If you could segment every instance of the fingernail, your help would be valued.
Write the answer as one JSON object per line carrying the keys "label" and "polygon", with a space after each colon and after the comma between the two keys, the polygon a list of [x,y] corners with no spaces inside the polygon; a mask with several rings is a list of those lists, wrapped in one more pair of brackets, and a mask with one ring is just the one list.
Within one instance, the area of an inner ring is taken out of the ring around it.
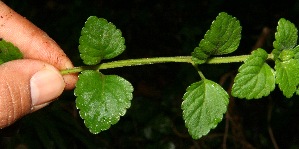
{"label": "fingernail", "polygon": [[64,81],[62,77],[58,71],[54,68],[48,67],[47,67],[43,69],[34,74],[30,80],[31,95],[32,101],[32,106],[35,106],[50,102],[51,101],[56,98],[63,92],[65,85]]}
{"label": "fingernail", "polygon": [[40,109],[45,107],[46,106],[50,104],[50,102],[48,102],[46,103],[34,106],[32,106],[31,111],[32,112],[34,112]]}
{"label": "fingernail", "polygon": [[69,61],[68,60],[65,64],[65,68],[69,69],[67,68],[73,68],[74,67],[72,63]]}

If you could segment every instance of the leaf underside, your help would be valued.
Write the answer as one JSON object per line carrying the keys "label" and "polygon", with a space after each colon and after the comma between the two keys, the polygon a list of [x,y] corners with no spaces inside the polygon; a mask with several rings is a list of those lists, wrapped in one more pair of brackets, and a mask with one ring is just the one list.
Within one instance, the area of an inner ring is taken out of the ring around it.
{"label": "leaf underside", "polygon": [[13,60],[20,59],[24,58],[23,57],[23,55],[18,48],[13,45],[12,43],[8,42],[4,41],[6,40],[1,39],[0,42],[0,64]]}
{"label": "leaf underside", "polygon": [[275,73],[273,69],[266,63],[268,56],[267,52],[264,50],[260,48],[254,51],[253,51],[251,55],[245,60],[243,65],[240,66],[239,71],[239,72],[235,78],[234,84],[232,88],[232,94],[234,97],[250,99],[256,99],[269,95],[271,91],[275,90]]}
{"label": "leaf underside", "polygon": [[133,88],[131,84],[127,81],[121,77],[114,75],[104,75],[99,72],[91,70],[85,70],[79,75],[79,79],[76,85],[75,94],[77,97],[76,101],[76,105],[79,110],[80,115],[84,120],[85,125],[89,128],[90,132],[96,134],[102,131],[110,128],[110,126],[118,122],[121,116],[122,116],[126,113],[126,109],[130,107],[131,103]]}
{"label": "leaf underside", "polygon": [[218,123],[222,120],[224,114],[227,110],[227,106],[229,101],[228,99],[229,97],[227,93],[221,86],[214,82],[206,79],[195,83],[188,87],[186,92],[183,98],[184,100],[182,104],[183,116],[184,121],[185,119],[185,124],[187,128],[193,139],[198,139],[204,135],[205,135],[212,129],[216,127]]}
{"label": "leaf underside", "polygon": [[84,27],[82,28],[81,35],[79,42],[80,43],[79,48],[80,55],[83,60],[84,63],[88,65],[94,65],[99,64],[101,60],[106,59],[110,59],[115,57],[122,53],[125,49],[125,41],[120,30],[116,28],[113,24],[102,18],[98,18],[94,16],[90,16],[87,20]]}
{"label": "leaf underside", "polygon": [[200,42],[198,47],[195,48],[193,53],[192,54],[192,59],[198,64],[205,62],[210,55],[221,55],[231,53],[237,49],[239,45],[241,37],[241,27],[239,22],[236,18],[231,16],[226,13],[222,12],[217,16],[215,22],[214,20],[212,24],[210,30],[208,30],[204,37]]}

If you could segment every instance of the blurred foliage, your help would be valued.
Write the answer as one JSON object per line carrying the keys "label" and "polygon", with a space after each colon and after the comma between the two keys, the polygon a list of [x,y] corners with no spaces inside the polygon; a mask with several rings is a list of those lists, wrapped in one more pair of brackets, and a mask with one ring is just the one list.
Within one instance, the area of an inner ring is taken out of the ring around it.
{"label": "blurred foliage", "polygon": [[[56,101],[46,108],[27,116],[10,127],[0,131],[1,139],[0,148],[149,148],[221,148],[225,146],[229,148],[274,148],[269,129],[273,132],[273,137],[281,148],[299,148],[299,135],[298,114],[299,104],[296,96],[291,99],[285,99],[280,91],[276,91],[264,99],[255,101],[248,101],[231,98],[228,113],[222,122],[206,136],[198,140],[192,140],[185,127],[182,118],[182,111],[180,107],[183,95],[188,85],[200,79],[192,67],[186,64],[159,64],[151,66],[143,66],[105,70],[107,74],[117,74],[129,80],[135,88],[132,106],[118,124],[114,125],[107,131],[94,135],[88,132],[79,116],[74,104],[75,97],[71,91],[67,91]],[[91,0],[87,1],[79,0],[4,0],[5,3],[34,23],[49,34],[65,51],[76,65],[82,65],[78,52],[78,43],[80,32],[87,18],[93,15],[105,18],[115,24],[117,28],[121,29],[126,40],[126,51],[118,59],[164,56],[190,55],[218,13],[224,11],[239,19],[242,27],[242,37],[240,47],[234,54],[247,54],[259,46],[271,52],[274,34],[279,18],[284,17],[299,26],[299,0],[279,1],[254,0],[248,1],[220,0],[215,1],[201,0],[194,1],[172,0],[133,0],[129,1],[115,0]],[[231,82],[240,64],[222,64],[224,65],[202,66],[201,69],[207,78],[219,82],[229,91],[231,87]]]}

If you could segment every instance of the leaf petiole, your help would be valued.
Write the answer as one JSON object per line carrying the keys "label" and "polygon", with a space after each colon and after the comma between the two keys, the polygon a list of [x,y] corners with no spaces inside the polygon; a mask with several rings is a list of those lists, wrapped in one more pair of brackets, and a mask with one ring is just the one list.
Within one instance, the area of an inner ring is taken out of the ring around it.
{"label": "leaf petiole", "polygon": [[201,70],[197,67],[199,66],[193,63],[194,68],[195,68],[199,75],[202,80],[205,80],[206,79],[202,72],[203,71],[199,71]]}

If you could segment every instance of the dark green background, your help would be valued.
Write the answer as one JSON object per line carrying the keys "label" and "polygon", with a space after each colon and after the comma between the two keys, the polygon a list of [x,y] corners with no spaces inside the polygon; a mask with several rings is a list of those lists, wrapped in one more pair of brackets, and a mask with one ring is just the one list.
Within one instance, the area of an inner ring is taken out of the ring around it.
{"label": "dark green background", "polygon": [[[129,80],[135,88],[132,106],[118,124],[114,125],[108,130],[96,135],[89,133],[78,114],[74,103],[75,99],[71,90],[67,91],[56,101],[46,108],[35,113],[27,116],[12,126],[0,131],[0,148],[14,148],[18,147],[39,148],[170,148],[222,148],[224,143],[223,138],[226,137],[226,148],[275,148],[268,132],[270,125],[277,143],[281,148],[299,148],[298,95],[291,99],[285,99],[280,91],[276,90],[268,97],[258,100],[247,101],[239,99],[230,99],[229,112],[220,124],[206,136],[198,140],[194,140],[189,136],[182,119],[182,113],[180,106],[185,89],[192,83],[200,79],[195,70],[188,64],[173,64],[169,63],[146,66],[140,66],[102,71],[106,74],[117,74]],[[279,18],[284,17],[298,26],[299,2],[295,0],[283,1],[269,1],[253,0],[249,1],[219,0],[210,1],[206,0],[133,0],[129,1],[119,0],[23,0],[4,0],[5,3],[24,16],[46,32],[64,49],[76,66],[82,65],[77,49],[80,31],[88,17],[93,15],[105,18],[116,25],[122,32],[126,40],[126,51],[116,59],[141,58],[146,57],[169,56],[189,55],[198,44],[219,12],[223,11],[238,18],[243,26],[241,45],[235,55],[251,53],[264,28],[271,29],[260,46],[271,53],[276,26]],[[229,76],[235,75],[239,64],[224,64],[220,65],[205,65],[200,68],[206,77],[217,82],[224,80],[223,86],[226,90],[230,89],[229,85],[233,79]]]}

